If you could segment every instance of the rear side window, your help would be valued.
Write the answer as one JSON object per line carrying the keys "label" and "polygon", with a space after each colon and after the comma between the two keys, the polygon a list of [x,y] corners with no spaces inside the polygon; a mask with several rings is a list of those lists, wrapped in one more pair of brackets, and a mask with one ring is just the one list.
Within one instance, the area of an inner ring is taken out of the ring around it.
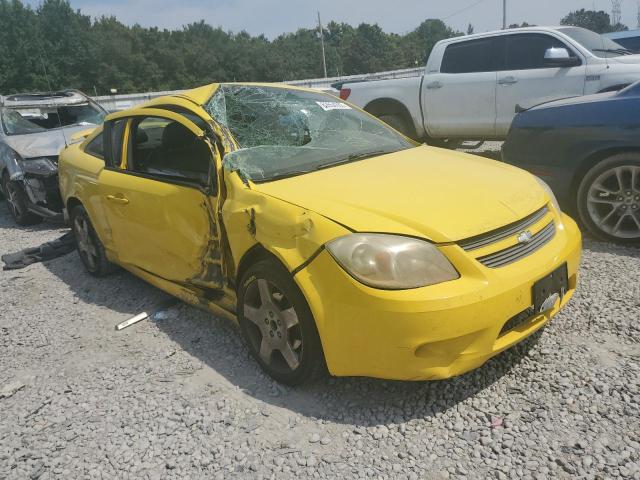
{"label": "rear side window", "polygon": [[87,146],[85,149],[85,152],[91,155],[99,158],[104,160],[104,140],[103,142],[104,137],[102,132],[94,138]]}
{"label": "rear side window", "polygon": [[547,63],[544,58],[546,50],[550,48],[566,48],[569,52],[570,56],[577,58],[575,53],[565,44],[561,40],[549,35],[532,33],[530,34],[519,34],[507,36],[506,51],[506,70],[519,70],[549,68],[557,68],[557,65]]}
{"label": "rear side window", "polygon": [[456,43],[447,46],[443,58],[441,68],[441,73],[462,73],[485,72],[494,71],[494,66],[492,50],[493,39],[487,38]]}

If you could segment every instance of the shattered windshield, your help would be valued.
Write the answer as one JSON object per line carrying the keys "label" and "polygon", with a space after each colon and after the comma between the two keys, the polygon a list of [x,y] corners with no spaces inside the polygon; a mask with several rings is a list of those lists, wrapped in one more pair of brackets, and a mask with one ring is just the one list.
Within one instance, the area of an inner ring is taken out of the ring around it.
{"label": "shattered windshield", "polygon": [[106,114],[103,110],[90,103],[71,105],[23,107],[2,109],[2,125],[7,135],[17,135],[37,133],[56,128],[77,125],[97,125],[101,124]]}
{"label": "shattered windshield", "polygon": [[234,85],[222,85],[205,107],[211,116],[230,131],[239,145],[239,149],[226,155],[223,161],[224,167],[256,182],[266,181],[306,173],[340,164],[410,148],[414,145],[384,124],[330,95],[284,88]]}

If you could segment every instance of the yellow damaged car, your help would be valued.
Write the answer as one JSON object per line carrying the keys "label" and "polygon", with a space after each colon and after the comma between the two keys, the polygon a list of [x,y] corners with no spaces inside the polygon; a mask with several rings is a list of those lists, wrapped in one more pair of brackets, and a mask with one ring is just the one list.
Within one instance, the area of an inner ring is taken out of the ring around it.
{"label": "yellow damaged car", "polygon": [[92,275],[106,275],[116,264],[185,302],[237,319],[249,349],[262,368],[278,381],[296,385],[327,369],[336,376],[367,376],[407,380],[443,379],[469,371],[540,329],[567,303],[575,291],[582,239],[574,222],[561,212],[547,185],[525,171],[488,159],[416,144],[372,116],[335,97],[307,89],[262,84],[213,84],[176,95],[158,98],[133,109],[109,115],[103,126],[63,151],[59,164],[61,191],[83,264]]}

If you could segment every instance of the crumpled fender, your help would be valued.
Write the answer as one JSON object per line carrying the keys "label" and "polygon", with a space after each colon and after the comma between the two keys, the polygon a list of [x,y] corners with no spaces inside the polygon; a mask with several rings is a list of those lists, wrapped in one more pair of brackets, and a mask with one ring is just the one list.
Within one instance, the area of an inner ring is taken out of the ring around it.
{"label": "crumpled fender", "polygon": [[347,228],[325,217],[307,209],[250,189],[235,172],[225,173],[225,181],[228,191],[221,213],[228,238],[234,265],[234,271],[237,271],[240,261],[248,250],[259,243],[267,250],[273,254],[292,272],[309,260],[329,241],[337,237],[351,233]]}
{"label": "crumpled fender", "polygon": [[18,163],[18,159],[19,157],[14,150],[7,145],[0,143],[0,176],[1,176],[3,169],[3,165],[12,181],[23,180],[23,172],[21,168]]}

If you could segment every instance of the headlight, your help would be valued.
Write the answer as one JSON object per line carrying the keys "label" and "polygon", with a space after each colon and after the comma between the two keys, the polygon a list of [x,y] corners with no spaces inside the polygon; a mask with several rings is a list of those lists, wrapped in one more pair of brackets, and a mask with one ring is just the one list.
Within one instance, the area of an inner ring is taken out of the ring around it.
{"label": "headlight", "polygon": [[56,172],[57,170],[57,165],[50,159],[46,157],[26,159],[19,161],[19,164],[24,173],[27,173],[46,176]]}
{"label": "headlight", "polygon": [[326,244],[326,248],[343,269],[363,284],[380,289],[411,289],[443,282],[459,278],[459,274],[443,254],[433,245],[425,241],[403,236],[384,234],[352,234],[332,240]]}
{"label": "headlight", "polygon": [[540,178],[536,176],[537,177],[535,177],[539,184],[548,195],[550,198],[551,202],[555,209],[559,212],[561,211],[559,204],[555,196],[555,195],[547,183],[545,182]]}

